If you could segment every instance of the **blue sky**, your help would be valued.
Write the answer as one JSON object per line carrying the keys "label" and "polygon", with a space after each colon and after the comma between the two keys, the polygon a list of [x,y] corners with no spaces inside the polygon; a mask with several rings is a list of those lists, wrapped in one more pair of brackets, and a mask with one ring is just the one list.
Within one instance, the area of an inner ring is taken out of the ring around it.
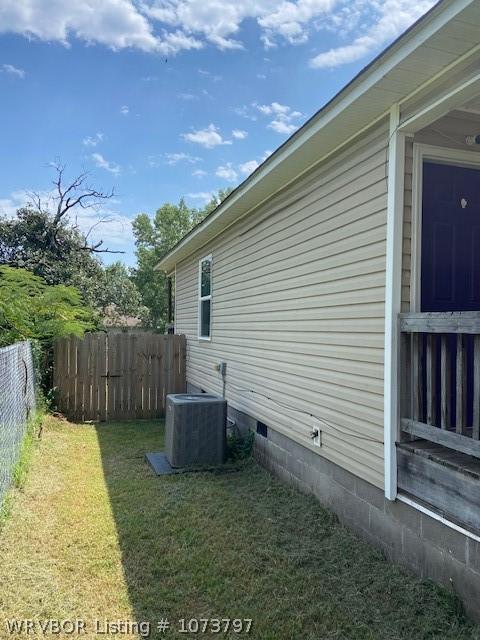
{"label": "blue sky", "polygon": [[85,230],[105,215],[111,221],[95,228],[96,239],[103,238],[109,247],[126,251],[120,258],[132,266],[135,262],[130,220],[139,212],[153,213],[163,203],[185,197],[188,203],[200,207],[214,190],[236,185],[344,85],[383,48],[432,5],[431,0],[305,0],[285,1],[261,0],[151,0],[143,2],[131,0],[2,0],[0,7],[0,163],[0,213],[11,215],[25,200],[25,191],[49,192],[53,175],[50,163],[58,159],[66,165],[66,172],[72,177],[84,170],[92,171],[91,181],[96,187],[115,188],[116,196],[104,210],[84,212],[78,222]]}

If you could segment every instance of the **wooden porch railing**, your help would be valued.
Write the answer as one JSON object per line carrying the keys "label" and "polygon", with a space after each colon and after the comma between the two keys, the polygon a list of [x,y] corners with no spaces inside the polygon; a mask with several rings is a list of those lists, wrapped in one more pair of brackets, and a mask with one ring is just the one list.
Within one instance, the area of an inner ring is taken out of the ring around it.
{"label": "wooden porch railing", "polygon": [[480,312],[438,312],[400,314],[401,350],[401,439],[418,437],[473,456],[480,457]]}

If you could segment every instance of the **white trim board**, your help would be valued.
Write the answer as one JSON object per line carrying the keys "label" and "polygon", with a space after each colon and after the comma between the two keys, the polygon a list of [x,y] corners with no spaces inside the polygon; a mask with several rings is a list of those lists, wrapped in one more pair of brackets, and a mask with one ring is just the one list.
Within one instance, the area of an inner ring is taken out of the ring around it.
{"label": "white trim board", "polygon": [[402,256],[404,201],[405,157],[405,134],[399,131],[400,109],[398,104],[392,107],[390,114],[390,132],[388,152],[387,236],[386,241],[386,281],[385,304],[385,344],[384,367],[384,465],[385,497],[390,500],[395,500],[397,493],[397,469],[396,446],[398,435],[400,417],[399,404],[399,329],[398,320],[401,307]]}
{"label": "white trim board", "polygon": [[426,507],[413,500],[407,496],[399,493],[398,500],[408,505],[433,519],[452,529],[477,542],[480,542],[480,537],[466,529],[458,525]]}
{"label": "white trim board", "polygon": [[450,165],[480,168],[480,153],[476,152],[424,144],[413,143],[412,189],[411,265],[410,284],[410,308],[412,312],[419,312],[421,308],[421,249],[422,215],[423,179],[423,162],[427,160]]}

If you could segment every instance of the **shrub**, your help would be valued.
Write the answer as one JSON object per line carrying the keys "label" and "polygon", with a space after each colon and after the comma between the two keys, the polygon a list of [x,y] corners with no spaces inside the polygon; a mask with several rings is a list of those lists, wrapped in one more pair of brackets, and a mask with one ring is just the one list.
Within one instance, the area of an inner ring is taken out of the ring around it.
{"label": "shrub", "polygon": [[227,459],[230,461],[246,460],[251,456],[254,440],[254,433],[249,430],[246,434],[242,435],[240,431],[236,428],[227,437]]}
{"label": "shrub", "polygon": [[43,343],[51,343],[55,338],[72,334],[81,335],[88,329],[94,327],[94,311],[83,305],[78,291],[73,287],[61,285],[47,285],[43,279],[24,269],[0,266],[0,347],[27,339],[37,340]]}

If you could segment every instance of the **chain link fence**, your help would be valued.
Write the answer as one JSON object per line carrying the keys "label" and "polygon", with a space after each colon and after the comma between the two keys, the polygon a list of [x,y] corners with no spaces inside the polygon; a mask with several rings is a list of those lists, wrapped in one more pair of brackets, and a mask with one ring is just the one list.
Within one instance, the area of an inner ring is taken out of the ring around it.
{"label": "chain link fence", "polygon": [[31,346],[29,342],[22,342],[0,349],[0,505],[11,483],[13,470],[19,455],[22,441],[30,414],[35,407],[35,394],[34,371]]}

